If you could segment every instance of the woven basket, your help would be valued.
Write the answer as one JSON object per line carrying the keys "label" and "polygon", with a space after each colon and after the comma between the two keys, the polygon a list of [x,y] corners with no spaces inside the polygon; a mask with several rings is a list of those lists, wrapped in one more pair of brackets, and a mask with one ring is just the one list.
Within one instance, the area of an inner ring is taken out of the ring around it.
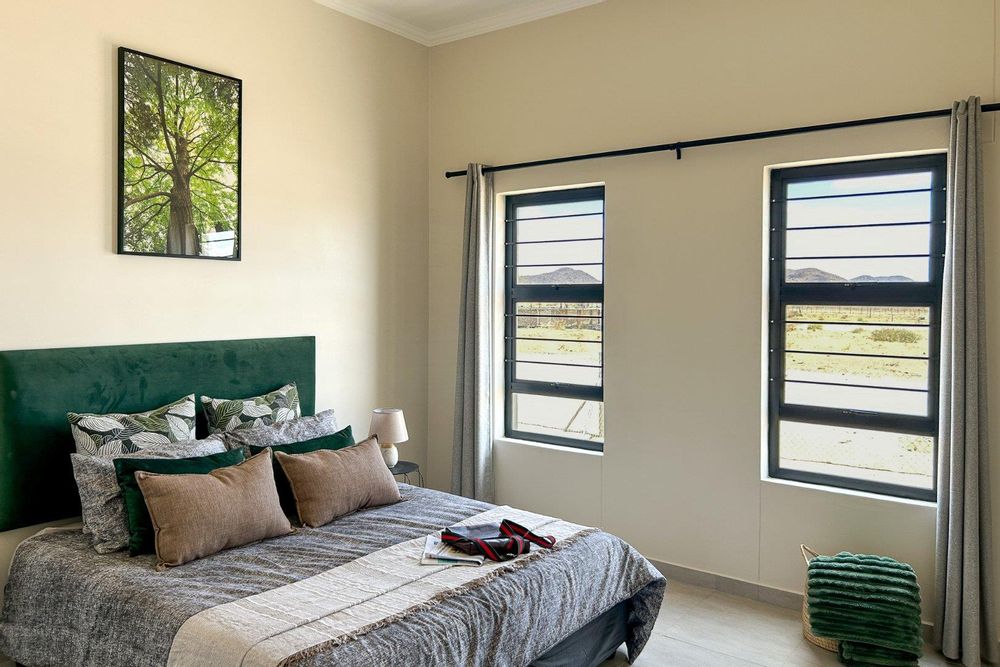
{"label": "woven basket", "polygon": [[[805,639],[814,645],[826,650],[837,653],[839,641],[833,639],[818,637],[812,633],[808,610],[808,576],[807,576],[801,611],[803,631],[803,635]],[[805,545],[799,545],[806,565],[813,559],[820,554]]]}

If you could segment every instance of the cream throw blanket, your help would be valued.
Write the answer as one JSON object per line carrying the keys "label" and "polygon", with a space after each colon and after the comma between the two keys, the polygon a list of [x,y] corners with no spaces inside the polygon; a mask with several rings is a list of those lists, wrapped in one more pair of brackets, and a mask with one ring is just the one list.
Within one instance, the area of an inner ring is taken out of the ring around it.
{"label": "cream throw blanket", "polygon": [[[547,550],[536,547],[527,555],[507,562],[487,562],[481,567],[419,565],[425,539],[421,537],[388,547],[304,580],[204,610],[186,620],[174,638],[168,660],[168,667],[211,665],[215,667],[274,667],[291,658],[311,654],[345,642],[452,595],[483,584],[498,575],[544,555]],[[502,506],[468,518],[462,524],[498,523],[506,517],[544,535],[553,535],[557,540],[556,548],[569,539],[594,530],[554,518]]]}

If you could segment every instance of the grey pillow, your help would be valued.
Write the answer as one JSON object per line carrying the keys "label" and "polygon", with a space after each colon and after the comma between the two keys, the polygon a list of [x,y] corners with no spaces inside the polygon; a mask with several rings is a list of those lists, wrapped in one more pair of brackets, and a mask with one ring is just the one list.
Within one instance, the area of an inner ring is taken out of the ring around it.
{"label": "grey pillow", "polygon": [[226,451],[225,445],[219,436],[210,436],[206,439],[156,445],[135,452],[110,456],[99,456],[71,454],[74,473],[80,495],[84,532],[91,534],[94,547],[98,553],[107,554],[128,547],[129,535],[125,506],[117,480],[113,462],[115,458],[186,458],[221,453]]}
{"label": "grey pillow", "polygon": [[244,448],[244,455],[250,456],[249,446],[265,447],[295,443],[330,435],[340,430],[334,410],[330,409],[314,415],[255,428],[231,431],[220,434],[225,440],[227,449]]}

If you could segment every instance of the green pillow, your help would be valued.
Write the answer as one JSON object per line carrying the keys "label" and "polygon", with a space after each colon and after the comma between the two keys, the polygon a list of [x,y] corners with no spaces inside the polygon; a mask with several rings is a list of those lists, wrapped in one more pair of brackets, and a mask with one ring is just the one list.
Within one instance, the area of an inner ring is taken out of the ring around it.
{"label": "green pillow", "polygon": [[333,434],[294,443],[264,447],[248,445],[251,455],[255,455],[269,448],[272,450],[272,459],[275,481],[282,507],[288,515],[297,515],[295,500],[289,483],[274,453],[279,452],[290,454],[302,454],[325,449],[335,450],[351,446],[355,444],[351,426],[349,425],[343,429]]}
{"label": "green pillow", "polygon": [[121,489],[126,511],[129,534],[129,554],[133,556],[155,552],[155,532],[145,502],[134,473],[140,471],[164,474],[206,474],[216,469],[235,465],[244,461],[244,454],[241,448],[227,452],[192,458],[170,459],[119,458],[114,460],[117,481]]}

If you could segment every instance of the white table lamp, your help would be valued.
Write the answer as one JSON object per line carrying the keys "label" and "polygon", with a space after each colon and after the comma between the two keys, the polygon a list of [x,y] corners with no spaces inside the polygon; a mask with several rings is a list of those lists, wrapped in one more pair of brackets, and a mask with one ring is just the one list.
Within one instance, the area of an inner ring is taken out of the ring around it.
{"label": "white table lamp", "polygon": [[377,436],[383,458],[390,469],[398,463],[399,455],[395,444],[407,441],[408,435],[402,410],[397,408],[375,408],[373,412],[370,427],[369,437],[373,435]]}

